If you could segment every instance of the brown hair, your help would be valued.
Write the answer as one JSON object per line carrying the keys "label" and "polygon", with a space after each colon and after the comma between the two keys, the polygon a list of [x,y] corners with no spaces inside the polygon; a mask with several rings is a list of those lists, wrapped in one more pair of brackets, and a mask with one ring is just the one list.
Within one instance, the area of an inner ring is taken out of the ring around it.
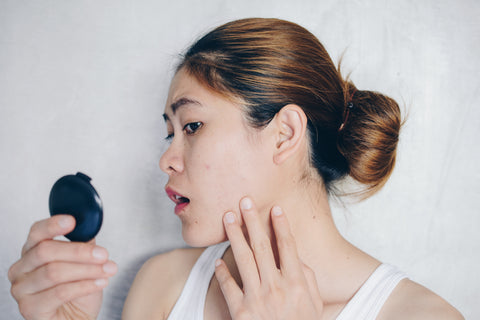
{"label": "brown hair", "polygon": [[[371,195],[380,189],[386,182],[394,167],[398,137],[402,121],[399,107],[394,100],[379,93],[357,90],[351,82],[343,79],[323,46],[314,35],[299,25],[284,20],[253,18],[229,22],[208,33],[190,47],[176,70],[183,68],[211,89],[226,96],[239,98],[245,106],[247,117],[252,126],[259,128],[266,126],[280,109],[287,104],[296,104],[302,108],[308,119],[307,129],[309,134],[311,162],[322,178],[327,191],[331,191],[332,183],[347,174],[366,186],[363,195]],[[353,106],[346,117],[347,105],[350,101]],[[340,130],[343,120],[347,120]]]}

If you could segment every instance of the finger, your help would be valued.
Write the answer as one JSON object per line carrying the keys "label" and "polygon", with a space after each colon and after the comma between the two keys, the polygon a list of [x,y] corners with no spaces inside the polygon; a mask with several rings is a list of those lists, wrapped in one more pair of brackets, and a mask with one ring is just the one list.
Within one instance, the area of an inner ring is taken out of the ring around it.
{"label": "finger", "polygon": [[66,303],[73,300],[99,291],[106,287],[108,283],[108,279],[101,278],[94,280],[85,280],[71,283],[63,284],[54,287],[36,294],[25,296],[21,301],[22,306],[28,306],[28,310],[35,310],[35,315],[53,313],[61,306]]}
{"label": "finger", "polygon": [[303,263],[302,264],[302,270],[305,276],[305,277],[308,287],[309,292],[312,299],[318,315],[323,313],[323,301],[320,295],[318,285],[314,271],[309,267]]}
{"label": "finger", "polygon": [[226,301],[231,314],[235,313],[237,308],[240,304],[243,298],[243,293],[232,276],[224,262],[219,258],[215,263],[215,275]]}
{"label": "finger", "polygon": [[27,294],[33,294],[64,283],[73,282],[83,280],[94,280],[100,278],[107,278],[113,276],[117,271],[117,265],[112,261],[108,261],[102,265],[83,264],[62,262],[56,262],[45,265],[37,269],[23,277],[17,282],[12,285],[12,295],[18,299]]}
{"label": "finger", "polygon": [[254,290],[259,287],[260,282],[257,267],[251,250],[246,240],[238,221],[233,212],[227,212],[224,217],[224,222],[226,233],[231,245],[232,250],[243,284],[245,291]]}
{"label": "finger", "polygon": [[104,248],[86,243],[74,242],[69,242],[53,240],[44,240],[26,253],[24,257],[15,263],[9,270],[9,278],[11,282],[13,281],[21,275],[32,271],[43,265],[47,264],[54,261],[60,261],[67,262],[100,264],[106,262],[108,258],[108,251]]}
{"label": "finger", "polygon": [[253,202],[250,198],[246,197],[240,201],[240,207],[244,223],[245,223],[250,241],[250,247],[252,248],[255,260],[256,261],[261,282],[272,283],[278,275],[278,269],[276,265],[271,243],[270,239],[260,220],[258,212]]}
{"label": "finger", "polygon": [[54,237],[67,234],[74,229],[75,225],[75,220],[73,216],[69,215],[56,215],[47,219],[41,220],[34,223],[31,228],[25,244],[22,250],[22,256],[41,241],[49,239],[53,239]]}
{"label": "finger", "polygon": [[271,215],[272,223],[275,234],[282,274],[295,280],[303,277],[300,260],[299,259],[295,241],[291,232],[286,215],[285,215],[280,207],[274,206],[271,211]]}

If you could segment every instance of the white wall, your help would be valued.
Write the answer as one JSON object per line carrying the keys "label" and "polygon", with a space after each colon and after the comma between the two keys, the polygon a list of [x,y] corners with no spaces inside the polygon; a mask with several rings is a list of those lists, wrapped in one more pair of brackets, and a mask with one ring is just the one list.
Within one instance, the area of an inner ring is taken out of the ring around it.
{"label": "white wall", "polygon": [[35,221],[48,216],[48,193],[53,182],[62,175],[82,171],[90,175],[104,202],[105,222],[97,242],[108,248],[121,270],[106,290],[101,319],[119,319],[123,302],[135,273],[143,261],[154,254],[184,245],[181,238],[179,224],[163,191],[166,178],[156,166],[162,151],[165,131],[161,115],[175,58],[187,45],[210,28],[232,19],[255,16],[284,18],[301,24],[317,35],[336,61],[347,48],[343,66],[360,89],[374,89],[393,96],[409,110],[409,118],[401,137],[398,165],[389,183],[381,193],[366,202],[334,208],[339,227],[347,238],[381,260],[398,265],[414,279],[442,295],[470,319],[480,319],[480,282],[477,274],[480,263],[480,217],[477,201],[480,194],[480,174],[477,169],[480,153],[479,63],[480,49],[479,2],[475,0],[341,1],[230,1],[212,0],[197,1],[57,0],[0,0],[0,187],[1,243],[0,314],[3,320],[20,318],[15,302],[9,295],[8,267],[17,259],[30,225]]}

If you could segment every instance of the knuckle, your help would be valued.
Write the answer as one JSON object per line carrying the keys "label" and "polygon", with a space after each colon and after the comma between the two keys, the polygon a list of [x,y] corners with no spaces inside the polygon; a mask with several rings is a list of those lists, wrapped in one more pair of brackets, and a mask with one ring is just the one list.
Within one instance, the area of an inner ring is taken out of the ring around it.
{"label": "knuckle", "polygon": [[290,291],[290,296],[293,301],[302,301],[304,298],[306,292],[306,288],[305,288],[301,285],[298,283],[296,283],[290,288],[289,293]]}
{"label": "knuckle", "polygon": [[61,280],[61,270],[58,265],[59,264],[52,263],[47,265],[46,265],[44,270],[46,279],[47,279],[53,283],[59,283]]}
{"label": "knuckle", "polygon": [[83,247],[82,244],[74,244],[76,245],[72,246],[71,251],[74,256],[78,256],[82,254],[84,250],[83,251]]}
{"label": "knuckle", "polygon": [[271,287],[268,293],[268,298],[273,302],[277,304],[279,303],[282,304],[285,302],[285,293],[277,288],[275,287]]}
{"label": "knuckle", "polygon": [[245,303],[249,305],[251,305],[257,303],[258,301],[262,301],[263,297],[265,296],[262,291],[262,288],[258,288],[256,289],[248,291],[250,292],[245,292],[244,299]]}
{"label": "knuckle", "polygon": [[58,224],[55,219],[49,218],[46,224],[46,230],[49,235],[51,235],[55,234],[58,228]]}
{"label": "knuckle", "polygon": [[8,271],[7,275],[10,282],[13,283],[15,279],[14,278],[15,271],[16,267],[16,264],[13,264],[8,270]]}
{"label": "knuckle", "polygon": [[234,284],[229,280],[231,280],[230,276],[225,272],[223,272],[220,276],[220,282],[221,286],[226,287],[230,287]]}
{"label": "knuckle", "polygon": [[292,235],[289,232],[289,234],[282,236],[284,237],[279,237],[279,239],[277,239],[278,246],[284,249],[290,249],[295,247],[295,241]]}
{"label": "knuckle", "polygon": [[[245,250],[246,251],[239,252],[238,255],[239,260],[237,261],[248,261],[253,258],[252,253],[252,252]],[[254,250],[253,247],[252,249]]]}
{"label": "knuckle", "polygon": [[227,281],[228,278],[225,272],[224,271],[219,269],[216,274],[217,279],[220,285],[221,286],[223,287]]}
{"label": "knuckle", "polygon": [[34,242],[38,239],[39,227],[40,229],[39,224],[40,226],[39,222],[35,222],[30,228],[27,238],[27,242]]}
{"label": "knuckle", "polygon": [[26,253],[28,248],[27,243],[29,243],[29,239],[27,239],[26,243],[22,246],[21,253],[22,258]]}
{"label": "knuckle", "polygon": [[41,222],[37,221],[36,222],[32,224],[29,231],[29,235],[33,235],[37,233],[37,231],[39,228],[40,223]]}
{"label": "knuckle", "polygon": [[18,283],[17,285],[16,283],[11,285],[10,292],[12,296],[15,300],[18,300],[19,296],[19,288]]}
{"label": "knuckle", "polygon": [[235,288],[235,284],[233,280],[233,279],[226,278],[223,283],[222,285],[224,289],[225,288],[228,292],[229,290],[229,292]]}
{"label": "knuckle", "polygon": [[87,257],[89,254],[91,249],[91,245],[89,245],[82,243],[78,243],[73,246],[72,248],[72,252],[75,257]]}
{"label": "knuckle", "polygon": [[259,253],[264,253],[268,251],[271,247],[270,240],[267,238],[263,238],[257,241],[256,241],[252,244],[252,248],[254,252]]}
{"label": "knuckle", "polygon": [[42,242],[41,242],[34,248],[35,258],[38,261],[42,264],[48,262],[51,253],[50,250],[50,246],[48,242],[44,241]]}

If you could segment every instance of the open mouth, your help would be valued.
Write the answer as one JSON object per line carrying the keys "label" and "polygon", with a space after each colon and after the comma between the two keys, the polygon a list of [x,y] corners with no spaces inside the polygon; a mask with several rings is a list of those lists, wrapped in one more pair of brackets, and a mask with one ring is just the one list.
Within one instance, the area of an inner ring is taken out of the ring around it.
{"label": "open mouth", "polygon": [[166,188],[166,192],[168,196],[172,201],[178,205],[185,204],[190,202],[190,199],[174,191],[170,188]]}
{"label": "open mouth", "polygon": [[189,203],[191,201],[187,198],[176,194],[172,197],[169,197],[177,204]]}

